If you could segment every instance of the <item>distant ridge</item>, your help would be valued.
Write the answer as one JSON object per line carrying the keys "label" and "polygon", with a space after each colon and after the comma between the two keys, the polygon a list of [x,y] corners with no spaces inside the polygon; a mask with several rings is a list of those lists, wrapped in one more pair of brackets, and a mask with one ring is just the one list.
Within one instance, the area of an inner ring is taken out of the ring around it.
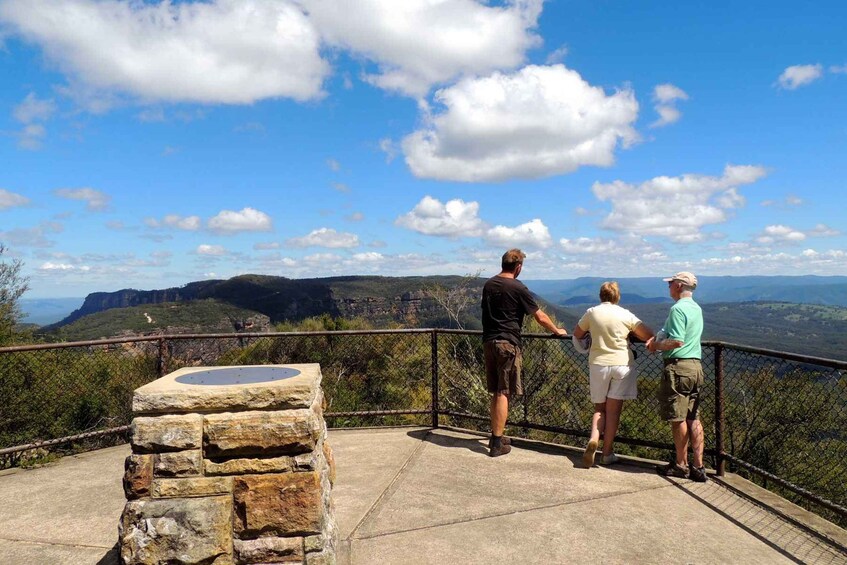
{"label": "distant ridge", "polygon": [[[697,300],[702,303],[733,302],[752,302],[769,301],[802,304],[815,304],[847,307],[847,276],[826,276],[805,275],[801,276],[698,276],[699,284],[696,293]],[[529,280],[525,282],[532,290],[554,304],[569,305],[584,303],[585,297],[590,297],[587,303],[596,301],[601,283],[610,280],[618,281],[622,294],[630,298],[630,303],[649,303],[668,298],[666,285],[661,276],[651,277],[583,277],[575,279],[551,280]]]}
{"label": "distant ridge", "polygon": [[[249,274],[226,279],[193,282],[184,286],[158,290],[126,289],[114,292],[100,292],[88,294],[81,307],[59,322],[42,328],[42,332],[49,333],[68,327],[85,317],[114,310],[149,305],[214,301],[267,316],[271,323],[300,320],[321,315],[336,317],[364,317],[379,327],[399,324],[409,327],[454,327],[443,307],[431,297],[430,290],[437,287],[452,289],[464,285],[462,292],[469,298],[461,317],[463,327],[477,330],[480,326],[480,311],[481,289],[486,279],[472,279],[456,276],[404,277],[355,276],[303,279],[290,279],[283,277]],[[577,320],[572,312],[547,303],[539,297],[547,311],[556,315],[563,324],[571,325]]]}

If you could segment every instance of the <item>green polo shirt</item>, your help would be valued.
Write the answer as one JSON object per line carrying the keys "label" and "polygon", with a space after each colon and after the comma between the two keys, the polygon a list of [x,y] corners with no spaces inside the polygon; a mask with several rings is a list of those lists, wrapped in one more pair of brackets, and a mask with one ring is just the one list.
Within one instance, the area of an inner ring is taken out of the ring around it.
{"label": "green polo shirt", "polygon": [[663,359],[677,359],[692,358],[701,359],[701,338],[703,330],[703,319],[701,307],[690,297],[682,297],[671,308],[667,319],[662,329],[670,340],[671,339],[683,341],[683,346],[672,350],[663,352]]}

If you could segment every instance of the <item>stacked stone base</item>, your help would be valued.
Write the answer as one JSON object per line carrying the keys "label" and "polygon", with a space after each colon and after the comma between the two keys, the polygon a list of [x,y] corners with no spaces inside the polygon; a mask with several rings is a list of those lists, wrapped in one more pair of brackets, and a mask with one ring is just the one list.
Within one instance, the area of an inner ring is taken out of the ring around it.
{"label": "stacked stone base", "polygon": [[125,564],[181,563],[211,565],[276,563],[335,564],[336,530],[331,495],[335,467],[322,414],[323,395],[318,391],[309,405],[282,410],[250,410],[233,412],[150,415],[135,417],[132,426],[132,454],[126,459],[124,485],[127,501],[119,527],[121,558]]}

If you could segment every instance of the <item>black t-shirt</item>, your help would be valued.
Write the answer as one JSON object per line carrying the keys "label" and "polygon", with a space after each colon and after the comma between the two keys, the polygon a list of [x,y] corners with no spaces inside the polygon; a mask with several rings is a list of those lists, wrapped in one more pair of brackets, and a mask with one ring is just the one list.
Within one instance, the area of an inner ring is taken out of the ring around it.
{"label": "black t-shirt", "polygon": [[521,282],[512,278],[494,276],[484,284],[482,296],[482,313],[483,341],[502,339],[519,346],[521,345],[520,335],[524,316],[534,314],[539,307],[526,286]]}

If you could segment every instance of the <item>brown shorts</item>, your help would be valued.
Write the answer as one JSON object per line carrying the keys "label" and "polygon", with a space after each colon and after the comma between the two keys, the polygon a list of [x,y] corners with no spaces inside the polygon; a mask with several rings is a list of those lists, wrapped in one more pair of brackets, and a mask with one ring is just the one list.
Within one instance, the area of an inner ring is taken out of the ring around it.
{"label": "brown shorts", "polygon": [[484,357],[488,392],[499,393],[514,396],[523,396],[523,389],[520,376],[522,360],[521,349],[505,340],[484,341]]}
{"label": "brown shorts", "polygon": [[684,420],[695,420],[699,418],[700,391],[704,382],[704,375],[700,359],[666,359],[664,368],[659,388],[658,395],[660,415],[665,421],[680,422]]}

